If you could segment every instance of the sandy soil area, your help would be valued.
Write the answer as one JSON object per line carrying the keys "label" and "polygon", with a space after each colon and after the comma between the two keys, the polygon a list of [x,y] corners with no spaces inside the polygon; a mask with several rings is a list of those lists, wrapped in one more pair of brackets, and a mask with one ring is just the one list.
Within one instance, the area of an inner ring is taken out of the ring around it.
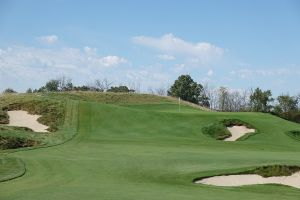
{"label": "sandy soil area", "polygon": [[49,127],[42,124],[41,124],[36,120],[40,117],[42,116],[38,115],[29,115],[27,111],[23,111],[19,110],[17,111],[9,111],[7,112],[9,116],[9,122],[8,126],[26,127],[31,129],[36,132],[48,132],[46,129]]}
{"label": "sandy soil area", "polygon": [[266,184],[280,184],[298,188],[300,189],[300,172],[297,172],[290,176],[271,177],[265,178],[261,176],[252,174],[246,175],[238,175],[218,176],[212,177],[200,180],[195,182],[196,183],[219,186],[241,186],[245,185]]}
{"label": "sandy soil area", "polygon": [[245,126],[234,126],[232,127],[227,127],[227,128],[230,132],[232,136],[228,138],[227,138],[223,141],[235,141],[239,138],[243,136],[248,133],[252,133],[255,132],[255,129],[250,129]]}

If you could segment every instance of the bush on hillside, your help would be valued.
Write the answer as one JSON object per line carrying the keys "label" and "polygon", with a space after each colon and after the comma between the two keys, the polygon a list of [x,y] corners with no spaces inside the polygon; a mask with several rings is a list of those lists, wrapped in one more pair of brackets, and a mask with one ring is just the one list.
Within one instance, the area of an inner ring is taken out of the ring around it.
{"label": "bush on hillside", "polygon": [[16,91],[11,88],[8,88],[4,90],[3,93],[3,94],[7,94],[18,93]]}
{"label": "bush on hillside", "polygon": [[118,92],[116,93],[120,92],[127,93],[132,92],[136,92],[134,90],[130,89],[126,86],[120,86],[116,87],[112,87],[106,91],[109,92]]}

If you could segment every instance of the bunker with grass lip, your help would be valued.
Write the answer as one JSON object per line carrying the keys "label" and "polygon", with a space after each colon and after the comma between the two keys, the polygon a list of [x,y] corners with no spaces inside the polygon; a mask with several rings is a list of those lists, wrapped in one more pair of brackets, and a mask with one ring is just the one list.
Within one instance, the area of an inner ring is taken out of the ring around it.
{"label": "bunker with grass lip", "polygon": [[36,132],[47,132],[48,126],[42,124],[37,121],[38,118],[42,116],[38,115],[32,115],[27,113],[29,112],[26,111],[19,110],[15,111],[9,111],[7,112],[9,116],[9,122],[8,126],[26,127],[31,129]]}
{"label": "bunker with grass lip", "polygon": [[238,175],[231,175],[217,176],[203,179],[195,182],[196,183],[209,185],[220,186],[242,186],[247,185],[268,184],[278,184],[285,185],[293,187],[298,188],[300,189],[300,172],[296,172],[290,176],[279,176],[269,177],[265,178],[259,175],[254,174]]}
{"label": "bunker with grass lip", "polygon": [[234,126],[230,127],[227,127],[227,128],[231,134],[231,137],[225,139],[224,141],[235,141],[239,138],[243,136],[248,133],[254,133],[255,131],[255,129],[250,129],[245,126]]}

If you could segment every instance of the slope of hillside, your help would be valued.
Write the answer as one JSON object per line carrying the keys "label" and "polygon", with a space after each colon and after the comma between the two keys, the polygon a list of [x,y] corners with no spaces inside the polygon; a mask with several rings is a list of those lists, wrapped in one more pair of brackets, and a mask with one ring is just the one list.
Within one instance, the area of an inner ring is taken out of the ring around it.
{"label": "slope of hillside", "polygon": [[[260,200],[278,199],[297,200],[300,196],[300,190],[285,186],[269,185],[260,185],[237,187],[221,187],[193,184],[195,177],[207,176],[260,166],[276,164],[300,165],[299,153],[300,149],[300,143],[287,135],[286,132],[292,130],[300,130],[300,125],[279,118],[268,114],[256,113],[230,113],[208,112],[184,105],[179,112],[177,102],[161,97],[146,97],[135,95],[130,97],[122,94],[109,94],[105,97],[94,94],[80,93],[68,94],[49,94],[47,98],[66,102],[64,121],[57,132],[47,138],[52,145],[65,142],[62,144],[45,148],[39,148],[28,151],[20,150],[8,150],[2,151],[2,155],[12,159],[20,159],[25,163],[26,173],[18,178],[0,183],[0,199],[10,200],[17,199],[31,200],[40,199],[114,199],[172,200],[181,199],[233,200],[242,198]],[[240,119],[256,127],[259,133],[243,141],[231,142],[218,141],[203,134],[201,129],[208,125],[225,119]]]}

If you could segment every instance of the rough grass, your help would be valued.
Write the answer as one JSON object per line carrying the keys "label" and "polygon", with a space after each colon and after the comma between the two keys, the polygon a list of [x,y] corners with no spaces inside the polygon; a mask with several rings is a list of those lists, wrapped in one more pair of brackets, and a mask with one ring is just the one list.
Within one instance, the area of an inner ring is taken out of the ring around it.
{"label": "rough grass", "polygon": [[231,136],[231,134],[226,127],[222,122],[215,122],[217,123],[213,123],[208,126],[203,128],[202,131],[204,134],[215,139],[219,140],[223,140]]}
{"label": "rough grass", "polygon": [[256,174],[266,178],[268,177],[281,176],[290,176],[295,173],[299,171],[300,171],[300,167],[298,166],[277,165],[276,165],[273,165],[269,166],[264,166],[256,168],[252,170],[246,171],[239,174]]}
{"label": "rough grass", "polygon": [[10,149],[15,149],[19,148],[28,147],[38,146],[38,141],[32,140],[26,138],[18,137],[9,137],[1,136],[0,134],[0,148],[1,150]]}
{"label": "rough grass", "polygon": [[[178,99],[173,97],[167,96],[160,96],[148,94],[126,93],[101,92],[81,91],[70,91],[72,92],[58,93],[53,93],[50,95],[59,97],[63,96],[70,99],[87,101],[92,102],[90,101],[107,104],[124,105],[135,105],[140,104],[138,105],[147,104],[160,104],[164,103],[169,104],[174,104],[178,105]],[[187,106],[198,110],[212,111],[210,109],[200,106],[196,104],[181,100],[180,102],[183,106]]]}

